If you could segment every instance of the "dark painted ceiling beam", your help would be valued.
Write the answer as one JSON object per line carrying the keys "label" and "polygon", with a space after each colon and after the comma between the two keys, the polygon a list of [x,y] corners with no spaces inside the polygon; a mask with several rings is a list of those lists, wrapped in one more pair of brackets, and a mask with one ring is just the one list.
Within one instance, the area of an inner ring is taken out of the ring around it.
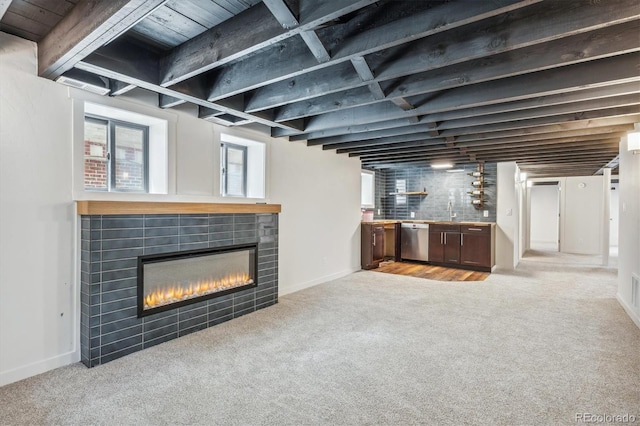
{"label": "dark painted ceiling beam", "polygon": [[[525,140],[541,140],[566,136],[567,137],[584,135],[591,131],[595,134],[603,135],[607,133],[615,133],[631,129],[640,118],[640,114],[633,116],[596,119],[566,123],[537,126],[506,130],[501,130],[485,126],[485,130],[465,135],[455,137],[454,147],[468,146],[480,141],[491,140],[498,142],[502,140],[509,140],[518,141],[520,137]],[[414,148],[418,145],[436,143],[440,143],[447,140],[442,138],[419,138],[417,134],[415,139],[402,143],[383,144],[372,146],[361,146],[348,153],[364,153],[376,149],[380,151],[388,151],[406,148]]]}
{"label": "dark painted ceiling beam", "polygon": [[[606,147],[618,149],[619,143],[619,138],[607,138],[603,139],[599,138],[592,138],[588,140],[574,141],[568,142],[572,139],[558,139],[545,141],[545,143],[535,144],[520,143],[488,145],[478,144],[457,149],[457,153],[464,155],[472,153],[495,153],[497,154],[515,151],[524,153],[529,152],[538,152],[542,153],[559,151],[560,152],[575,147],[577,151],[581,147],[589,149]],[[410,150],[401,150],[393,152],[383,153],[367,153],[360,156],[362,161],[366,161],[374,159],[392,158],[395,156],[411,156],[428,155],[434,153],[456,153],[456,149],[451,149],[442,144],[436,144]]]}
{"label": "dark painted ceiling beam", "polygon": [[[537,7],[538,14],[534,16],[524,15],[529,9],[523,10],[522,16],[518,15],[506,22],[499,22],[494,28],[484,31],[479,35],[465,27],[426,38],[397,48],[400,52],[388,51],[369,56],[370,65],[376,76],[376,81],[392,80],[383,87],[388,97],[409,96],[489,80],[494,75],[512,75],[539,70],[555,66],[579,62],[609,55],[614,51],[625,51],[624,46],[618,49],[609,42],[613,37],[619,43],[638,49],[634,35],[638,26],[631,24],[620,27],[616,30],[602,29],[603,25],[610,26],[634,16],[638,19],[638,9],[624,4],[613,14],[593,15],[593,6],[576,12],[576,21],[586,26],[577,32],[575,25],[566,25],[566,16],[561,13],[551,19],[548,15],[548,2]],[[301,90],[306,87],[302,82],[296,85],[298,90],[281,91],[279,86],[257,90],[252,102],[247,105],[248,111],[267,109],[288,103],[295,103],[281,112],[281,119],[293,118],[302,115],[313,115],[321,106],[307,112],[294,102],[309,99],[314,93]],[[342,80],[335,76],[327,83],[334,93],[352,89],[361,84],[351,80]],[[393,80],[424,71],[424,76],[399,85]],[[553,49],[546,49],[538,44],[551,42],[553,39]],[[454,65],[474,60],[473,66],[460,67]],[[517,57],[507,52],[527,48]],[[332,102],[328,97],[325,102],[318,100],[312,104],[324,105]],[[510,62],[517,58],[521,65],[513,68]],[[352,103],[361,104],[367,100],[357,98]],[[597,31],[592,37],[584,34],[590,30]],[[407,58],[401,61],[393,55],[399,54]],[[552,3],[556,9],[565,3]],[[486,56],[496,56],[489,60],[481,60]],[[439,70],[448,66],[454,66],[451,70]],[[568,40],[561,40],[569,36],[575,36]],[[578,21],[582,16],[587,22]],[[504,44],[495,41],[504,39]]]}
{"label": "dark painted ceiling beam", "polygon": [[[373,139],[373,143],[382,138],[414,134],[418,132],[428,132],[436,121],[440,123],[436,128],[441,131],[458,127],[465,127],[536,118],[567,114],[574,114],[603,109],[636,105],[640,105],[640,93],[597,99],[526,109],[518,109],[524,104],[521,100],[518,106],[513,103],[504,106],[508,108],[517,108],[516,110],[504,112],[494,112],[495,108],[487,108],[481,107],[472,109],[475,114],[461,114],[463,110],[459,110],[422,117],[421,124],[411,126],[399,127],[372,132],[345,135],[326,138],[320,138],[309,141],[307,145],[323,145],[323,149],[335,149],[337,144],[354,141],[358,144],[366,145],[367,141]],[[530,105],[541,105],[537,100]],[[458,115],[467,115],[463,118],[457,118]],[[555,95],[559,98],[563,95]]]}
{"label": "dark painted ceiling beam", "polygon": [[140,20],[164,4],[168,0],[112,0],[108,1],[92,0],[81,0],[38,44],[38,75],[45,78],[54,79],[73,67],[76,63],[92,53],[103,45],[118,37]]}
{"label": "dark painted ceiling beam", "polygon": [[[363,82],[351,73],[351,78],[346,78],[345,65],[341,60],[348,59],[361,58],[365,55],[379,52],[387,48],[410,42],[418,38],[430,36],[456,28],[464,23],[475,22],[491,16],[499,15],[502,8],[497,9],[489,2],[476,2],[469,7],[469,2],[456,2],[440,5],[417,12],[406,17],[364,32],[362,35],[343,34],[337,29],[331,38],[344,39],[346,43],[336,46],[333,60],[328,65],[335,69],[333,74],[328,74],[321,68],[307,69],[305,74],[300,75],[300,70],[290,66],[288,72],[284,71],[275,76],[268,86],[258,84],[251,101],[247,106],[247,111],[254,111],[268,109],[289,103],[363,86]],[[318,81],[321,76],[329,89],[319,90],[308,84],[311,81]],[[528,6],[530,3],[510,1],[512,8]],[[397,6],[392,1],[391,6],[401,8],[405,6],[398,1]],[[416,36],[411,38],[412,31],[416,31]],[[343,59],[337,61],[335,55]],[[443,26],[443,21],[449,24]],[[423,5],[430,5],[427,1]]]}
{"label": "dark painted ceiling beam", "polygon": [[[376,121],[403,118],[458,109],[489,105],[592,88],[636,81],[640,81],[640,76],[637,71],[640,64],[640,56],[637,52],[539,72],[534,75],[523,75],[474,85],[473,90],[464,87],[448,90],[420,106],[410,111],[401,111],[388,103],[382,103],[324,114],[310,118],[305,128],[305,132],[317,131],[335,127],[343,127],[364,124]],[[292,133],[274,129],[274,136],[286,136]]]}
{"label": "dark painted ceiling beam", "polygon": [[[596,133],[579,136],[568,137],[563,134],[554,134],[546,139],[531,140],[529,137],[521,137],[492,140],[480,140],[466,143],[465,145],[453,146],[445,145],[449,150],[456,149],[460,152],[467,151],[484,151],[496,149],[501,149],[504,147],[518,147],[522,148],[561,144],[566,144],[608,140],[618,140],[625,134],[622,132],[613,133],[607,132],[604,135]],[[365,158],[372,155],[399,152],[416,152],[429,151],[437,148],[440,144],[434,145],[421,143],[423,144],[416,144],[412,147],[403,147],[403,150],[370,150],[366,151],[349,153],[349,157],[358,157]]]}
{"label": "dark painted ceiling beam", "polygon": [[296,16],[298,11],[293,12],[288,4],[283,0],[263,0],[264,5],[268,8],[271,13],[284,29],[289,29],[297,27],[300,24]]}
{"label": "dark painted ceiling beam", "polygon": [[[503,122],[451,129],[442,132],[436,139],[451,137],[457,142],[464,140],[465,135],[477,138],[481,135],[487,135],[487,137],[495,137],[500,132],[523,132],[523,134],[530,134],[587,129],[589,128],[625,124],[632,123],[640,117],[638,107],[632,106],[585,112],[578,115],[571,114],[567,115],[544,117],[510,122]],[[411,144],[418,140],[429,140],[435,138],[428,131],[377,139],[361,142],[349,142],[324,146],[323,149],[343,149],[356,148],[362,151],[367,149],[385,145],[391,147],[399,147],[405,144]]]}
{"label": "dark painted ceiling beam", "polygon": [[[635,36],[639,23],[635,21],[617,26],[605,28],[597,31],[530,47],[514,51],[417,74],[404,78],[382,82],[382,89],[390,100],[401,96],[414,106],[424,103],[430,95],[420,96],[444,90],[538,71],[587,61],[615,55],[620,53],[640,50],[640,44],[635,41]],[[299,102],[294,102],[278,110],[277,120],[283,120],[310,116],[356,106],[368,105],[377,102],[360,89],[350,89]],[[348,99],[348,102],[337,102],[339,98]],[[611,39],[620,41],[611,44]]]}
{"label": "dark painted ceiling beam", "polygon": [[[592,151],[619,150],[619,139],[607,139],[603,140],[596,140],[577,142],[566,142],[535,146],[516,145],[504,146],[496,146],[484,149],[476,148],[467,148],[458,151],[460,155],[468,155],[472,154],[481,155],[486,155],[490,154],[496,157],[503,155],[516,153],[520,155],[541,155],[559,153],[572,153],[579,155],[586,151]],[[414,156],[420,156],[454,152],[449,149],[445,146],[440,145],[413,152],[392,153],[379,155],[372,154],[360,157],[362,162],[385,160],[400,157],[404,158]]]}
{"label": "dark painted ceiling beam", "polygon": [[373,3],[376,0],[326,0],[321,2],[306,0],[301,0],[299,10],[300,15],[297,21],[301,23],[294,28],[286,29],[275,19],[265,4],[262,2],[213,28],[176,47],[162,58],[160,73],[162,86],[170,86],[271,46],[306,31],[312,30],[320,25]]}
{"label": "dark painted ceiling beam", "polygon": [[187,102],[183,99],[163,94],[159,94],[158,97],[158,106],[163,109],[170,108],[186,103]]}
{"label": "dark painted ceiling beam", "polygon": [[600,163],[601,166],[607,163],[619,153],[616,151],[608,151],[604,152],[589,154],[581,154],[578,158],[574,155],[562,155],[556,154],[544,155],[522,156],[516,153],[497,156],[466,155],[461,155],[441,154],[429,156],[417,156],[402,158],[394,158],[377,161],[368,161],[362,163],[364,167],[387,165],[395,163],[451,161],[457,164],[460,163],[477,162],[481,161],[486,162],[505,162],[509,161],[538,163],[564,161],[592,161]]}
{"label": "dark painted ceiling beam", "polygon": [[[507,103],[499,103],[494,105],[471,108],[458,109],[439,114],[429,114],[432,119],[442,121],[449,119],[458,119],[468,117],[534,108],[598,99],[620,96],[636,93],[640,97],[638,83],[634,82],[610,86],[605,86],[554,95],[536,97]],[[401,127],[405,127],[404,132],[410,129],[408,119],[385,120],[374,124],[334,128],[290,136],[290,141],[298,141],[305,140],[312,141],[316,139],[338,136],[346,141],[355,141],[367,139],[372,139],[377,137],[375,133],[366,134],[378,130],[383,130]],[[405,134],[401,129],[398,134]]]}
{"label": "dark painted ceiling beam", "polygon": [[[344,31],[341,26],[332,26],[325,38],[345,40],[332,51],[332,60],[319,65],[312,55],[308,55],[308,50],[293,40],[284,40],[272,49],[265,50],[242,61],[221,68],[215,77],[209,99],[214,100],[267,85],[342,62],[348,61],[353,57],[360,56],[375,52],[413,40],[503,13],[511,9],[528,6],[538,0],[502,0],[500,7],[494,2],[458,1],[427,9],[408,18],[397,20],[391,23],[356,36]],[[400,9],[407,6],[401,2],[390,2],[391,6]],[[368,20],[367,11],[363,14]],[[430,6],[425,1],[424,6]],[[370,13],[375,17],[375,11]],[[333,0],[340,2],[344,0]]]}
{"label": "dark painted ceiling beam", "polygon": [[[390,152],[403,149],[412,149],[419,148],[436,143],[443,143],[450,148],[460,148],[483,145],[497,145],[505,143],[543,143],[548,140],[556,139],[585,138],[597,137],[602,138],[614,137],[621,132],[625,132],[633,128],[632,122],[613,126],[609,125],[572,130],[558,129],[558,125],[544,126],[534,129],[521,129],[491,132],[482,133],[456,137],[425,139],[417,139],[409,142],[363,146],[337,149],[337,154],[348,154],[352,157],[363,155],[369,153],[379,153]],[[537,131],[541,133],[531,133]]]}
{"label": "dark painted ceiling beam", "polygon": [[124,94],[136,88],[136,86],[129,84],[116,80],[110,79],[110,90],[109,96],[119,96]]}
{"label": "dark painted ceiling beam", "polygon": [[[243,120],[248,120],[271,127],[276,126],[281,127],[280,123],[275,123],[263,114],[248,114],[228,106],[203,100],[205,89],[197,86],[194,81],[192,85],[182,84],[179,91],[158,85],[157,57],[150,52],[141,50],[130,44],[123,41],[118,41],[105,46],[76,65],[77,68],[108,78],[114,79],[161,94],[181,99],[188,102],[220,111]],[[285,125],[287,131],[299,131],[289,125]]]}
{"label": "dark painted ceiling beam", "polygon": [[[278,22],[282,25],[284,29],[290,29],[298,26],[297,11],[295,13],[291,9],[291,5],[286,4],[284,0],[263,0],[264,4],[267,6]],[[312,30],[307,31],[303,31],[299,33],[305,43],[319,63],[330,61],[330,55],[316,33]]]}

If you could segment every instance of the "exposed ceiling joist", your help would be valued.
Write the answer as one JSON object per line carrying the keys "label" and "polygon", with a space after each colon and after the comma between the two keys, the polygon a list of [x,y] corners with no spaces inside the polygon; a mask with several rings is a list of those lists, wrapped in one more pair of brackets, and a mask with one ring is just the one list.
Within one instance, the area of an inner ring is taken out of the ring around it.
{"label": "exposed ceiling joist", "polygon": [[73,67],[76,63],[95,51],[100,47],[116,38],[146,16],[164,4],[168,0],[113,0],[109,1],[89,0],[81,0],[53,29],[39,44],[38,53],[38,74],[42,77],[54,79]]}
{"label": "exposed ceiling joist", "polygon": [[100,85],[100,92],[116,96],[138,88],[156,93],[160,108],[170,108],[185,103],[198,107],[198,117],[225,126],[252,125],[268,133],[357,158],[368,167],[381,168],[448,160],[461,164],[473,162],[517,161],[542,176],[550,173],[596,173],[612,161],[618,139],[640,122],[640,44],[637,39],[640,13],[636,0],[495,0],[209,0],[205,2],[149,0],[87,0],[37,3],[47,18],[29,16],[24,0],[0,1],[0,30],[38,42],[40,73],[48,78],[82,78]]}

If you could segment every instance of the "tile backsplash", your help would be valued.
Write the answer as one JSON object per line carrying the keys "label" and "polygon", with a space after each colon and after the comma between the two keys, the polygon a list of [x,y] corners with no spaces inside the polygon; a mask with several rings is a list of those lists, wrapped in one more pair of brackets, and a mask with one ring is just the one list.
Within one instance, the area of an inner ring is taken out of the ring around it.
{"label": "tile backsplash", "polygon": [[[476,209],[471,203],[471,197],[467,192],[473,189],[472,185],[473,177],[468,175],[476,170],[476,165],[459,166],[455,169],[464,169],[464,172],[453,173],[442,170],[434,170],[428,165],[394,169],[376,170],[374,219],[427,220],[450,220],[448,209],[448,204],[451,200],[453,211],[456,215],[453,221],[496,222],[496,188],[497,168],[496,163],[486,163],[484,168],[485,172],[484,197],[484,208]],[[428,195],[395,196],[390,194],[399,190],[414,192],[426,190]],[[398,188],[404,181],[406,188]],[[488,211],[488,217],[484,217],[484,210]]]}

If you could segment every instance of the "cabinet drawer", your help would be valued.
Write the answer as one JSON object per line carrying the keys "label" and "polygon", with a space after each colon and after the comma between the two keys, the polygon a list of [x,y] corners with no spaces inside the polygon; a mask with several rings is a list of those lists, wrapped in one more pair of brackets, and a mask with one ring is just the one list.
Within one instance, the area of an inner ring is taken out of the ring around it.
{"label": "cabinet drawer", "polygon": [[442,224],[430,224],[429,227],[430,232],[460,232],[460,225]]}
{"label": "cabinet drawer", "polygon": [[470,225],[462,225],[461,228],[461,232],[464,233],[470,234],[485,235],[490,235],[491,233],[491,226],[489,225],[474,226]]}

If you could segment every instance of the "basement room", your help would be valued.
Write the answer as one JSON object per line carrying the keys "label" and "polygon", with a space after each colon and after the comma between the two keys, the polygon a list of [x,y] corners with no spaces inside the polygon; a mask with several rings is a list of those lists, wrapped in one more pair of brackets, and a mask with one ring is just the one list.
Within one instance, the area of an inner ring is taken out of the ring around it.
{"label": "basement room", "polygon": [[0,0],[0,425],[507,425],[632,424],[640,422],[640,2],[631,0]]}

